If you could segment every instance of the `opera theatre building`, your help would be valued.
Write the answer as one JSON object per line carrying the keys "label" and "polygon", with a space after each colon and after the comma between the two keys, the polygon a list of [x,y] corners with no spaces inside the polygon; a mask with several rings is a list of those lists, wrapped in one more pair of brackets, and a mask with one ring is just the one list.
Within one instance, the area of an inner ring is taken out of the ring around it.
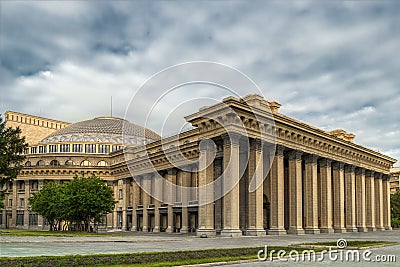
{"label": "opera theatre building", "polygon": [[249,95],[242,98],[228,97],[214,105],[200,108],[198,112],[185,117],[192,129],[164,139],[151,130],[123,119],[114,117],[100,117],[71,124],[55,120],[8,111],[5,116],[7,126],[15,127],[19,126],[29,145],[23,168],[13,183],[8,184],[4,210],[0,210],[0,224],[2,228],[48,229],[46,220],[30,210],[28,198],[48,182],[62,183],[72,179],[74,175],[97,175],[113,187],[116,203],[114,212],[103,215],[103,222],[97,226],[99,231],[117,230],[128,231],[193,233],[210,236],[217,235],[226,236],[336,233],[391,230],[390,221],[390,169],[397,160],[354,143],[355,135],[340,129],[329,131],[323,130],[279,113],[280,103],[268,101],[258,95]]}

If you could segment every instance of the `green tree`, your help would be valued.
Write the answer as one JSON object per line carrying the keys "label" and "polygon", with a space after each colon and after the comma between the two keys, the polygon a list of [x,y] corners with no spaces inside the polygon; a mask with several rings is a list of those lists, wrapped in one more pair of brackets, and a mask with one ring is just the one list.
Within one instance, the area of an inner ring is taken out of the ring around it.
{"label": "green tree", "polygon": [[391,205],[391,212],[392,226],[395,227],[399,227],[400,225],[400,191],[397,191],[397,192],[391,195],[390,203]]}
{"label": "green tree", "polygon": [[80,229],[89,230],[89,226],[91,222],[96,223],[100,222],[103,214],[111,212],[115,205],[112,188],[106,184],[106,182],[93,175],[90,177],[79,177],[75,176],[73,180],[59,185],[53,183],[49,183],[44,186],[42,190],[29,199],[33,211],[37,212],[54,225],[58,225],[62,221],[74,224]]}
{"label": "green tree", "polygon": [[25,142],[25,137],[21,137],[21,131],[18,126],[16,129],[10,127],[6,127],[5,123],[0,115],[0,209],[4,208],[4,199],[6,194],[6,190],[4,187],[7,183],[12,182],[17,176],[22,168],[21,163],[25,158],[22,154],[28,146]]}

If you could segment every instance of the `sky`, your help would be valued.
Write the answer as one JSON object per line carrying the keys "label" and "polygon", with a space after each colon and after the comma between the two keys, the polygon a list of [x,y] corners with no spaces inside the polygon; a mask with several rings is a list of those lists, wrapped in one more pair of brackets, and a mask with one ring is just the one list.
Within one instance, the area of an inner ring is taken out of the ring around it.
{"label": "sky", "polygon": [[[268,100],[275,100],[282,104],[279,112],[326,130],[341,128],[356,135],[355,142],[400,160],[400,54],[400,1],[287,1],[29,1],[0,1],[0,111],[11,110],[71,122],[110,115],[110,96],[113,98],[113,115],[123,117],[132,97],[146,80],[159,71],[174,65],[192,61],[208,61],[221,63],[236,69],[248,76],[257,85]],[[218,98],[220,94],[206,86],[188,86],[175,94],[174,99],[199,91],[212,98]],[[182,118],[199,108],[195,104],[174,113]],[[154,113],[152,119],[162,125],[164,113]]]}

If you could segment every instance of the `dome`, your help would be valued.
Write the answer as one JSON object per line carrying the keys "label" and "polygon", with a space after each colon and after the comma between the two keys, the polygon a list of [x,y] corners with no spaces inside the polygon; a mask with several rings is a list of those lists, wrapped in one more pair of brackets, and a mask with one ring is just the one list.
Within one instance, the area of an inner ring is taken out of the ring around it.
{"label": "dome", "polygon": [[142,145],[148,143],[159,140],[160,136],[154,132],[144,127],[135,124],[123,119],[114,117],[99,117],[93,119],[79,122],[69,125],[51,134],[42,140],[41,143],[72,142],[87,142],[110,143]]}

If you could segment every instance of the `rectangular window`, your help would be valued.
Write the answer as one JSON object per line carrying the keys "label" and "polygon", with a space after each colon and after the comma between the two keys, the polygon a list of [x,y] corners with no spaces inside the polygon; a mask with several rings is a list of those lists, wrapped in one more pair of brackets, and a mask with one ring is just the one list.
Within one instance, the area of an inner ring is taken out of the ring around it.
{"label": "rectangular window", "polygon": [[36,226],[38,225],[38,214],[34,213],[30,213],[29,216],[29,225]]}
{"label": "rectangular window", "polygon": [[24,211],[17,211],[16,224],[18,226],[23,226],[24,224]]}
{"label": "rectangular window", "polygon": [[119,189],[119,199],[122,199],[123,198],[122,189]]}
{"label": "rectangular window", "polygon": [[86,144],[85,147],[85,153],[96,153],[96,145],[94,144]]}
{"label": "rectangular window", "polygon": [[63,153],[67,152],[70,152],[70,145],[68,144],[61,144],[60,147],[60,152],[65,152]]}
{"label": "rectangular window", "polygon": [[37,147],[31,147],[31,154],[36,154],[37,152]]}
{"label": "rectangular window", "polygon": [[49,153],[57,153],[58,147],[57,145],[49,145]]}
{"label": "rectangular window", "polygon": [[82,151],[82,144],[73,144],[73,152],[77,153],[81,153]]}
{"label": "rectangular window", "polygon": [[42,153],[40,154],[45,153],[46,153],[46,146],[39,146],[39,153]]}
{"label": "rectangular window", "polygon": [[10,199],[8,201],[8,206],[11,207],[13,206],[13,201],[14,200]]}
{"label": "rectangular window", "polygon": [[110,146],[108,145],[99,145],[98,148],[98,153],[106,153],[106,154],[110,153]]}
{"label": "rectangular window", "polygon": [[24,207],[25,205],[24,198],[20,198],[19,201],[19,207]]}
{"label": "rectangular window", "polygon": [[31,181],[31,191],[37,191],[38,189],[38,181]]}

